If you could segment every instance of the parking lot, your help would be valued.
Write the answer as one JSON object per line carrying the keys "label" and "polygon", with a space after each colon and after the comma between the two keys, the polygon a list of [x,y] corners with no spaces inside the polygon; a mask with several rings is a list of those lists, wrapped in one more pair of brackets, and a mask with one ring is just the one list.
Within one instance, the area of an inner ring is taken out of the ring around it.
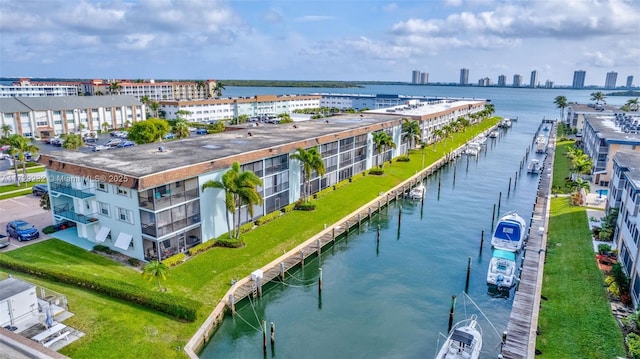
{"label": "parking lot", "polygon": [[20,219],[32,224],[40,231],[40,238],[33,240],[20,242],[13,238],[11,240],[11,244],[7,247],[0,249],[0,251],[6,251],[18,248],[27,245],[40,242],[51,237],[42,233],[42,228],[53,224],[52,220],[51,213],[40,208],[39,203],[41,197],[30,195],[17,197],[0,201],[0,233],[6,235],[6,225],[9,221]]}

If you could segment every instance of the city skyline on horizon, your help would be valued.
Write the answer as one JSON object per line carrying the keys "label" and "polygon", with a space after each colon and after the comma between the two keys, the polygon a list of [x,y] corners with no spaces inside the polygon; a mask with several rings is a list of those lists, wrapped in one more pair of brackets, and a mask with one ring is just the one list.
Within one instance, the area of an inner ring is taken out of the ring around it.
{"label": "city skyline on horizon", "polygon": [[571,86],[573,71],[586,70],[585,86],[604,86],[607,73],[617,72],[621,84],[628,75],[640,79],[640,46],[635,38],[640,31],[640,10],[632,0],[582,0],[573,2],[545,1],[512,3],[502,0],[378,1],[374,0],[350,1],[312,1],[301,3],[282,1],[168,0],[161,4],[153,1],[119,0],[100,2],[89,0],[49,0],[3,0],[0,4],[0,77],[142,79],[195,79],[367,81],[389,81],[412,82],[407,74],[416,69],[428,74],[430,83],[457,83],[461,67],[469,69],[469,85],[483,78],[497,79],[501,75],[527,75],[536,69],[539,83],[551,81],[558,86]]}

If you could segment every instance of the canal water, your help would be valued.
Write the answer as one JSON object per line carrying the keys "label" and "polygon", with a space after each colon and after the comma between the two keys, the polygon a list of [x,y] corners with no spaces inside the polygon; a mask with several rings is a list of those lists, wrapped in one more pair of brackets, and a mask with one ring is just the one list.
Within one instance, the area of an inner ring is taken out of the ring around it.
{"label": "canal water", "polygon": [[[495,103],[498,116],[519,117],[509,130],[501,130],[499,138],[487,140],[486,146],[478,157],[461,157],[425,180],[427,188],[424,204],[406,199],[395,203],[361,227],[360,231],[338,240],[334,247],[325,250],[320,257],[305,263],[305,267],[289,271],[285,283],[273,283],[265,287],[263,297],[254,301],[247,300],[237,305],[237,315],[227,317],[199,356],[205,358],[433,358],[447,331],[452,295],[457,296],[454,323],[476,313],[480,318],[484,341],[482,358],[497,358],[500,345],[500,334],[506,329],[515,289],[506,295],[496,296],[489,292],[486,282],[486,273],[491,254],[490,243],[493,207],[500,202],[499,214],[516,210],[529,224],[539,176],[527,174],[525,157],[543,159],[531,146],[541,119],[560,117],[552,103],[555,96],[566,95],[554,90],[549,95],[529,101],[522,97],[520,105],[510,95],[500,96]],[[275,324],[275,346],[268,345],[267,354],[263,353],[263,337],[259,327],[263,321]],[[471,267],[468,297],[464,295],[467,266],[470,257]],[[318,293],[319,267],[323,276],[322,295]],[[483,229],[485,242],[480,253],[480,240]],[[400,208],[402,212],[400,228],[398,222]],[[376,240],[380,225],[380,242]],[[529,107],[537,101],[539,107]],[[377,91],[363,93],[390,93]]]}

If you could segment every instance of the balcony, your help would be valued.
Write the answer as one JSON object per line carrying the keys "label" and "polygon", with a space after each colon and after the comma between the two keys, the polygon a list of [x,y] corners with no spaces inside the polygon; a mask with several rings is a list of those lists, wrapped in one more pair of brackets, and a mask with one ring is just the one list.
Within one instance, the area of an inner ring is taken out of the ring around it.
{"label": "balcony", "polygon": [[93,192],[94,188],[78,189],[72,188],[71,186],[58,183],[50,183],[50,187],[52,192],[56,192],[61,193],[77,198],[84,199],[94,197],[95,193]]}
{"label": "balcony", "polygon": [[53,208],[54,214],[67,220],[72,221],[77,223],[88,224],[95,224],[99,222],[98,218],[97,213],[85,214],[80,214],[75,212],[73,208],[66,205],[57,206]]}

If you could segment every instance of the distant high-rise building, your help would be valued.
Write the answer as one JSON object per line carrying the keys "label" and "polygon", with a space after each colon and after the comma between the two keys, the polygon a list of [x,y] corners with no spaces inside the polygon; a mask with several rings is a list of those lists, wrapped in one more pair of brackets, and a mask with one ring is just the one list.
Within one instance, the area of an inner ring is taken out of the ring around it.
{"label": "distant high-rise building", "polygon": [[515,74],[513,78],[513,87],[518,87],[522,86],[522,76],[518,74]]}
{"label": "distant high-rise building", "polygon": [[469,69],[464,68],[460,70],[460,85],[468,85],[469,71]]}
{"label": "distant high-rise building", "polygon": [[429,74],[425,72],[421,72],[420,75],[420,84],[428,84]]}
{"label": "distant high-rise building", "polygon": [[545,84],[545,88],[553,88],[554,86],[554,82],[549,80],[546,80]]}
{"label": "distant high-rise building", "polygon": [[412,84],[418,84],[420,83],[420,79],[421,73],[419,70],[413,70],[412,73]]}
{"label": "distant high-rise building", "polygon": [[631,75],[627,77],[626,86],[628,88],[634,87],[633,86],[633,81],[634,77]]}
{"label": "distant high-rise building", "polygon": [[535,70],[531,72],[530,83],[530,87],[534,88],[538,87],[538,74],[537,70]]}
{"label": "distant high-rise building", "polygon": [[499,75],[498,80],[498,85],[499,87],[503,87],[506,86],[506,76],[504,75]]}
{"label": "distant high-rise building", "polygon": [[605,88],[612,89],[616,87],[617,77],[617,72],[612,72],[614,71],[606,73]]}
{"label": "distant high-rise building", "polygon": [[478,86],[489,86],[491,85],[491,81],[490,78],[486,77],[481,79],[478,82]]}
{"label": "distant high-rise building", "polygon": [[583,70],[574,71],[574,73],[572,87],[575,88],[583,88],[585,83],[586,72]]}

